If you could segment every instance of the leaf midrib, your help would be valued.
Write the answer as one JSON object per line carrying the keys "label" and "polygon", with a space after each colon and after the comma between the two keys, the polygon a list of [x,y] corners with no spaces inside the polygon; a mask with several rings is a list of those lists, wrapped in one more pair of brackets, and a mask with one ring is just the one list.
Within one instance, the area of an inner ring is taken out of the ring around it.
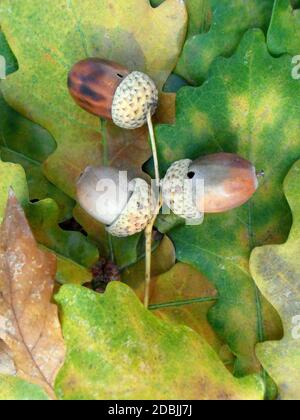
{"label": "leaf midrib", "polygon": [[7,151],[14,154],[36,166],[40,166],[42,165],[41,162],[35,160],[29,157],[6,146],[1,146],[0,144],[0,149]]}
{"label": "leaf midrib", "polygon": [[12,275],[11,270],[8,263],[6,258],[4,258],[6,268],[7,268],[9,288],[10,300],[10,306],[12,311],[16,326],[22,341],[22,343],[26,351],[33,363],[39,373],[40,376],[43,382],[45,382],[50,388],[54,392],[52,385],[49,382],[39,366],[28,346],[25,340],[21,326],[20,326],[18,317],[17,317],[15,308],[14,303],[12,287],[13,276]]}

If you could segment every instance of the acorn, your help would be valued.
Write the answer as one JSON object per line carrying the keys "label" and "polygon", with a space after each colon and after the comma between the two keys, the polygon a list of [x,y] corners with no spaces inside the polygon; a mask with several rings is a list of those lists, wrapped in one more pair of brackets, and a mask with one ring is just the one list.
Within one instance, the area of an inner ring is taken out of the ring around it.
{"label": "acorn", "polygon": [[151,192],[151,188],[145,180],[139,178],[135,178],[128,180],[122,176],[121,172],[114,168],[108,167],[88,167],[81,176],[77,183],[77,195],[79,203],[84,210],[91,216],[98,221],[106,225],[106,229],[111,235],[119,237],[127,237],[143,231],[149,222],[152,216],[154,204]]}
{"label": "acorn", "polygon": [[143,126],[147,121],[148,114],[154,115],[158,104],[158,91],[154,83],[149,76],[141,72],[137,71],[130,72],[126,67],[108,60],[97,58],[89,58],[79,62],[73,66],[69,74],[68,83],[69,90],[71,95],[79,106],[88,112],[99,117],[112,120],[118,127],[129,129],[135,129]]}
{"label": "acorn", "polygon": [[162,184],[162,191],[164,203],[177,215],[187,219],[199,219],[203,213],[220,213],[229,211],[242,205],[248,201],[258,188],[258,180],[255,168],[252,163],[235,154],[225,153],[218,153],[205,156],[194,161],[186,159],[175,162],[168,170]]}

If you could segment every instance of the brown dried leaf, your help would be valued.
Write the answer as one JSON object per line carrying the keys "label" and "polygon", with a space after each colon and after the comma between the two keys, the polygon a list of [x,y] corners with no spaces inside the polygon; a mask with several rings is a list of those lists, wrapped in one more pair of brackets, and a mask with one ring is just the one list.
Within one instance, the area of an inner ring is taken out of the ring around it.
{"label": "brown dried leaf", "polygon": [[32,383],[40,385],[51,397],[55,398],[53,387],[56,375],[63,363],[65,352],[58,316],[57,307],[50,302],[52,297],[56,268],[56,258],[52,255],[38,249],[37,244],[33,236],[26,219],[24,213],[13,192],[10,191],[5,217],[0,230],[0,338],[5,344],[5,349],[9,348],[15,367],[17,376]]}
{"label": "brown dried leaf", "polygon": [[12,353],[8,346],[1,340],[0,341],[0,375],[12,375],[10,376],[16,375],[16,370],[15,365],[13,359]]}

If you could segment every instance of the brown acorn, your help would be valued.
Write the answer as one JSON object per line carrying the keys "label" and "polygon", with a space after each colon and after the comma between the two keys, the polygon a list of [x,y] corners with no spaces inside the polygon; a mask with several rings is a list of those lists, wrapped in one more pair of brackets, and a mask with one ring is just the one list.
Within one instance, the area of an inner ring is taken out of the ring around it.
{"label": "brown acorn", "polygon": [[126,76],[130,73],[125,67],[111,61],[97,58],[90,58],[81,61],[74,65],[68,76],[68,85],[71,96],[72,96],[77,104],[88,112],[107,119],[112,119],[112,105],[115,92],[117,88]]}
{"label": "brown acorn", "polygon": [[163,195],[164,201],[174,213],[186,219],[200,219],[201,214],[206,213],[220,213],[229,211],[242,205],[250,199],[257,189],[258,185],[258,180],[255,168],[252,163],[235,154],[225,153],[219,153],[201,157],[194,162],[188,159],[181,160],[174,163],[169,169],[163,181]]}
{"label": "brown acorn", "polygon": [[201,157],[192,163],[189,169],[188,177],[193,180],[194,185],[199,180],[204,180],[204,200],[203,205],[205,213],[220,213],[228,211],[238,207],[244,204],[251,198],[258,188],[258,179],[254,165],[249,161],[236,154],[224,153],[219,153]]}
{"label": "brown acorn", "polygon": [[138,128],[144,125],[147,121],[147,116],[149,112],[153,115],[156,110],[158,102],[158,91],[153,81],[145,74],[137,71],[131,72],[125,67],[114,62],[107,60],[96,58],[89,58],[76,63],[69,74],[68,81],[69,92],[77,104],[91,114],[107,119],[113,120],[116,125],[123,128],[132,129]]}

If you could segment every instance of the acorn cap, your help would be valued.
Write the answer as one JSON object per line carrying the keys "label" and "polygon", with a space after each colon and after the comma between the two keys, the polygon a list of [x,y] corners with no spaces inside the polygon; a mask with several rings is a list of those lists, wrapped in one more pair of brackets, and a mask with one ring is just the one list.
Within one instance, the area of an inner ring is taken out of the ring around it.
{"label": "acorn cap", "polygon": [[151,116],[155,113],[158,103],[158,91],[154,83],[150,78],[150,77],[143,73],[135,71],[129,74],[120,84],[116,90],[113,101],[112,108],[112,119],[117,126],[128,129],[135,129],[143,126],[147,121],[147,115],[150,111]]}
{"label": "acorn cap", "polygon": [[128,187],[126,180],[122,181],[123,178],[120,178],[120,171],[114,168],[108,167],[87,167],[77,182],[77,197],[80,205],[90,216],[104,224],[109,225],[113,223],[120,215],[126,206],[132,193]]}
{"label": "acorn cap", "polygon": [[68,85],[71,96],[72,96],[77,104],[91,114],[108,119],[112,119],[112,106],[114,95],[118,86],[130,72],[127,68],[112,61],[98,58],[88,58],[75,64],[71,70],[68,77]]}
{"label": "acorn cap", "polygon": [[189,168],[192,162],[190,159],[185,159],[176,162],[169,168],[162,183],[162,193],[164,202],[173,212],[175,214],[187,220],[202,220],[203,214],[197,208],[193,195],[193,188],[192,181],[188,179]]}
{"label": "acorn cap", "polygon": [[130,189],[134,191],[121,215],[119,217],[114,223],[107,228],[107,230],[111,235],[119,237],[125,237],[133,235],[144,230],[149,222],[152,216],[154,208],[154,200],[151,192],[151,188],[145,180],[138,178],[136,178],[130,182]]}

